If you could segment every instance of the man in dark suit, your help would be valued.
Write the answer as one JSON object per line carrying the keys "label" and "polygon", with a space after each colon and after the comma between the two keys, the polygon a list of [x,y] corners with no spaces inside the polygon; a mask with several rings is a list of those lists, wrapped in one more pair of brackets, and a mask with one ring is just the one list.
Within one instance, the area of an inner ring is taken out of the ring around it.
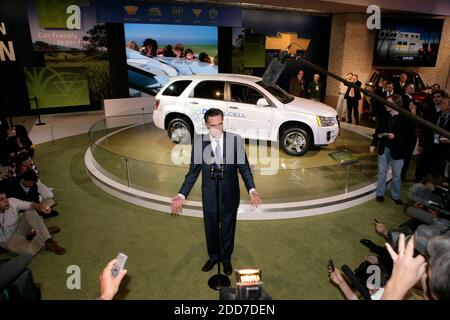
{"label": "man in dark suit", "polygon": [[394,88],[394,92],[397,94],[403,94],[405,91],[406,85],[412,82],[408,79],[408,78],[407,74],[403,73],[399,76],[399,81],[395,83]]}
{"label": "man in dark suit", "polygon": [[[417,126],[415,122],[409,119],[403,119],[402,123],[405,131],[405,153],[404,164],[402,170],[401,177],[402,181],[406,181],[407,177],[407,173],[412,156],[414,150],[417,142],[417,138],[416,131]],[[415,115],[417,110],[417,106],[413,98],[414,90],[414,86],[411,82],[405,85],[404,94],[402,95],[403,105],[404,110],[408,110]]]}
{"label": "man in dark suit", "polygon": [[[382,98],[386,99],[393,95],[394,93],[393,87],[394,87],[393,83],[390,81],[386,81],[384,87],[379,87],[374,93]],[[377,121],[384,121],[384,118],[387,117],[388,113],[386,110],[385,105],[374,100],[372,105],[374,109],[374,113]]]}
{"label": "man in dark suit", "polygon": [[303,70],[299,70],[296,76],[292,77],[290,83],[290,93],[295,96],[303,98],[307,97],[306,96],[306,83],[304,77],[304,72]]}
{"label": "man in dark suit", "polygon": [[[435,140],[434,131],[433,131],[424,127],[420,129],[419,142],[419,148],[421,152],[417,164],[415,174],[415,182],[421,181],[426,175],[427,173],[439,171],[434,168],[436,156],[439,156],[440,151]],[[445,92],[442,90],[438,90],[432,95],[433,105],[424,105],[422,111],[423,118],[440,126],[440,119],[442,111],[442,106],[445,96]]]}
{"label": "man in dark suit", "polygon": [[[171,210],[174,215],[180,214],[183,202],[188,196],[200,173],[202,173],[202,197],[205,233],[209,258],[202,268],[204,272],[210,271],[219,260],[223,261],[224,272],[229,276],[232,272],[231,257],[233,250],[237,211],[240,200],[239,182],[237,173],[239,172],[250,195],[250,203],[257,207],[261,202],[259,195],[256,191],[250,167],[246,156],[244,142],[240,136],[223,131],[223,112],[218,109],[211,108],[204,115],[205,124],[209,131],[208,135],[196,136],[193,141],[190,167],[188,172],[177,196],[173,198]],[[223,167],[223,179],[219,181],[219,203],[217,206],[216,195],[216,182],[211,173],[213,169],[219,169]],[[219,221],[221,223],[220,238],[218,227]],[[216,211],[219,206],[219,213]]]}

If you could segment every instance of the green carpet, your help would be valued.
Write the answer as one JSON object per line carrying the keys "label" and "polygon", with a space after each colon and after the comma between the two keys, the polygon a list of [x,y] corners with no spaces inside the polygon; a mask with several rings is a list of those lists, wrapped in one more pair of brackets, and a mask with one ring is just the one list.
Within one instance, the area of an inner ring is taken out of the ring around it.
{"label": "green carpet", "polygon": [[[78,135],[37,146],[35,162],[40,170],[42,180],[54,189],[57,206],[60,216],[47,220],[47,225],[59,225],[63,231],[56,235],[56,240],[67,249],[67,253],[63,257],[44,251],[35,256],[31,266],[36,282],[40,284],[43,299],[94,299],[98,292],[98,275],[109,260],[116,256],[119,251],[126,253],[129,257],[127,265],[128,275],[117,298],[122,299],[218,299],[218,293],[208,288],[207,281],[214,272],[204,273],[200,270],[207,258],[202,219],[197,218],[172,216],[128,204],[107,194],[94,185],[87,176],[84,164],[84,154],[88,146],[87,135]],[[233,263],[234,267],[251,266],[262,267],[264,288],[275,299],[343,299],[339,290],[330,284],[327,275],[327,260],[330,256],[338,267],[347,264],[353,268],[357,267],[369,250],[359,243],[360,238],[368,238],[382,244],[382,240],[374,233],[373,222],[374,217],[392,227],[406,220],[402,210],[388,199],[381,205],[374,201],[346,210],[320,216],[286,220],[251,222],[238,222]],[[81,289],[69,290],[66,285],[69,275],[66,268],[75,264],[81,268]],[[232,278],[232,286],[236,281]]]}

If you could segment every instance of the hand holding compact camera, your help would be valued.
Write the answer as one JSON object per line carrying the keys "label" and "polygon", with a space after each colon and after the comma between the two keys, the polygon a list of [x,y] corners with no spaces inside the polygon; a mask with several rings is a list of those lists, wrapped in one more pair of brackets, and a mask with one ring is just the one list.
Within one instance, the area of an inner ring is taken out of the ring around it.
{"label": "hand holding compact camera", "polygon": [[334,272],[335,271],[335,267],[333,262],[331,258],[329,259],[328,260],[328,269],[330,272]]}
{"label": "hand holding compact camera", "polygon": [[119,253],[116,258],[116,262],[114,263],[112,268],[111,271],[113,277],[117,277],[117,276],[124,268],[128,257],[124,254],[123,253]]}

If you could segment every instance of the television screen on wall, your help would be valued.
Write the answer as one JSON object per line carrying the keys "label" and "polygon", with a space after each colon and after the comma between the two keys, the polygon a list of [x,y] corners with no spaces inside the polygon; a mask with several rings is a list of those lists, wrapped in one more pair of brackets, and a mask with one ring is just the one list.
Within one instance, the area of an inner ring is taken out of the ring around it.
{"label": "television screen on wall", "polygon": [[171,77],[196,74],[218,74],[218,28],[213,26],[172,25],[158,24],[125,24],[125,46],[127,62],[130,96],[154,95],[168,82]]}
{"label": "television screen on wall", "polygon": [[382,20],[381,29],[377,31],[374,53],[373,66],[400,66],[431,67],[435,66],[438,53],[444,20],[440,19],[409,19],[407,20],[395,18],[386,18]]}

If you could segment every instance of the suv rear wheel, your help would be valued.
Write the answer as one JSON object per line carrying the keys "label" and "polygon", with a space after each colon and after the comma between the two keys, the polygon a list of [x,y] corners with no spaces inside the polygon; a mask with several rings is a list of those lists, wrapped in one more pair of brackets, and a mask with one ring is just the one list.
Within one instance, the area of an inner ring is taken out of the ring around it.
{"label": "suv rear wheel", "polygon": [[171,120],[168,125],[167,130],[169,137],[173,143],[177,144],[182,143],[190,143],[193,132],[193,128],[187,120],[180,118],[176,118],[172,120]]}
{"label": "suv rear wheel", "polygon": [[305,154],[309,150],[311,139],[310,135],[302,128],[294,127],[290,127],[285,130],[281,135],[280,142],[283,151],[290,155],[297,156],[301,156]]}

